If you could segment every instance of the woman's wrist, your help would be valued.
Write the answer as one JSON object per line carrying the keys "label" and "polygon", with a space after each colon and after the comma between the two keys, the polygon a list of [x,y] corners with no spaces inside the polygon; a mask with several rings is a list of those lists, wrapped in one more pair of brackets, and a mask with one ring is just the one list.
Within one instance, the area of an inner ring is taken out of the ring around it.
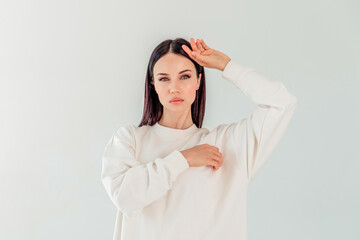
{"label": "woman's wrist", "polygon": [[229,61],[231,60],[230,57],[229,57],[226,55],[224,55],[223,60],[222,60],[218,69],[221,71],[225,71],[224,70]]}

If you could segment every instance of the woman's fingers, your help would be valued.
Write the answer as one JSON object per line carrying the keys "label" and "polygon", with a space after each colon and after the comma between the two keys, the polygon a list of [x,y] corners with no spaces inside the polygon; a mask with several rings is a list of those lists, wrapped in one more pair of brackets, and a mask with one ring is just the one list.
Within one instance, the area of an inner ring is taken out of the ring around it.
{"label": "woman's fingers", "polygon": [[183,50],[189,55],[189,57],[195,61],[196,61],[196,60],[193,54],[192,55],[192,50],[187,46],[186,45],[182,45]]}
{"label": "woman's fingers", "polygon": [[[207,50],[208,49],[210,48],[204,43],[205,42],[201,39],[197,39],[195,43],[195,41],[194,38],[190,38],[190,44],[192,49],[190,49],[190,51],[194,51],[198,53],[200,53]],[[186,52],[190,55],[190,54],[187,50]]]}
{"label": "woman's fingers", "polygon": [[[198,53],[202,53],[200,52],[205,51],[209,49],[211,48],[209,47],[205,44],[205,43],[203,39],[197,39],[195,43],[195,41],[194,38],[190,38],[190,44],[192,49],[190,49],[190,51],[194,51]],[[189,54],[188,51],[187,53]]]}
{"label": "woman's fingers", "polygon": [[197,38],[196,44],[199,50],[201,51],[205,51],[205,50],[201,44],[200,40],[198,39]]}
{"label": "woman's fingers", "polygon": [[183,50],[191,57],[192,55],[191,54],[191,50],[188,46],[184,45],[182,45]]}
{"label": "woman's fingers", "polygon": [[223,161],[222,156],[223,155],[219,152],[216,151],[212,153],[212,160],[210,160],[214,163],[213,168],[215,170],[219,169],[221,166]]}
{"label": "woman's fingers", "polygon": [[194,39],[192,38],[190,38],[190,43],[193,51],[201,53],[200,52],[200,51],[197,46]]}
{"label": "woman's fingers", "polygon": [[203,39],[201,39],[201,43],[205,50],[208,50],[209,48],[205,43]]}
{"label": "woman's fingers", "polygon": [[214,53],[211,51],[206,51],[208,50],[212,50],[206,45],[202,45],[203,40],[201,39],[197,39],[196,43],[194,39],[195,38],[190,38],[190,41],[191,49],[187,46],[186,45],[182,45],[182,47],[187,54],[188,54],[190,58],[197,62],[198,64],[202,66],[206,66],[206,57]]}
{"label": "woman's fingers", "polygon": [[182,45],[182,47],[187,54],[188,54],[190,58],[197,62],[199,65],[204,66],[203,59],[200,53],[196,53],[195,51],[191,51],[186,45]]}

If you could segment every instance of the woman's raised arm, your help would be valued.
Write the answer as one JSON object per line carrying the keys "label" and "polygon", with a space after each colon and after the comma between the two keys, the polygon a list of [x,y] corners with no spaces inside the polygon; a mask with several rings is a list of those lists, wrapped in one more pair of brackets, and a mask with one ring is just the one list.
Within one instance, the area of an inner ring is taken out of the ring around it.
{"label": "woman's raised arm", "polygon": [[273,81],[259,73],[253,68],[243,66],[232,60],[228,62],[221,76],[228,80],[237,86],[248,97],[256,104],[255,110],[246,118],[230,124],[222,124],[216,128],[218,141],[225,141],[228,151],[232,151],[243,172],[247,177],[249,181],[263,165],[278,143],[287,128],[297,106],[297,98],[287,90],[283,83],[279,81]]}
{"label": "woman's raised arm", "polygon": [[248,97],[254,102],[257,106],[251,115],[246,118],[230,124],[222,124],[215,128],[217,143],[226,147],[222,150],[228,151],[229,155],[233,156],[246,176],[249,181],[261,167],[274,149],[284,133],[292,117],[297,105],[297,98],[287,90],[283,83],[279,81],[273,81],[259,73],[253,68],[244,66],[232,60],[225,54],[209,47],[205,43],[202,39],[195,42],[192,37],[190,41],[192,49],[190,50],[187,46],[183,46],[184,51],[194,60],[204,67],[219,69],[222,73],[222,77],[228,80],[237,86]]}

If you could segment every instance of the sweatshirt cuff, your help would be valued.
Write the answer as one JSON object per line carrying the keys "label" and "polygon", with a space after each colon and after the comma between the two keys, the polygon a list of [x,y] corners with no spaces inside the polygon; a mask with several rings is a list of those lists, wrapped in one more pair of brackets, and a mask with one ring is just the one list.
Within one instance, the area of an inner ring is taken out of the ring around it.
{"label": "sweatshirt cuff", "polygon": [[244,76],[248,73],[248,72],[256,70],[254,68],[241,65],[233,60],[230,60],[225,67],[222,73],[222,77],[228,80],[233,83],[241,89],[242,91],[246,92],[247,88],[247,87]]}
{"label": "sweatshirt cuff", "polygon": [[167,156],[167,162],[171,165],[172,171],[176,175],[173,175],[175,178],[171,180],[175,180],[176,177],[176,176],[185,170],[190,167],[187,160],[181,152],[177,150],[175,150]]}

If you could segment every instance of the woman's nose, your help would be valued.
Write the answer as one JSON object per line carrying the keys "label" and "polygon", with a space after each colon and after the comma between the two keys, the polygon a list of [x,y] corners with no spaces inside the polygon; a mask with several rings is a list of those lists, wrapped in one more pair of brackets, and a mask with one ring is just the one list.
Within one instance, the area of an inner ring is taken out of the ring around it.
{"label": "woman's nose", "polygon": [[177,92],[179,92],[180,88],[178,83],[174,82],[170,85],[170,93]]}

